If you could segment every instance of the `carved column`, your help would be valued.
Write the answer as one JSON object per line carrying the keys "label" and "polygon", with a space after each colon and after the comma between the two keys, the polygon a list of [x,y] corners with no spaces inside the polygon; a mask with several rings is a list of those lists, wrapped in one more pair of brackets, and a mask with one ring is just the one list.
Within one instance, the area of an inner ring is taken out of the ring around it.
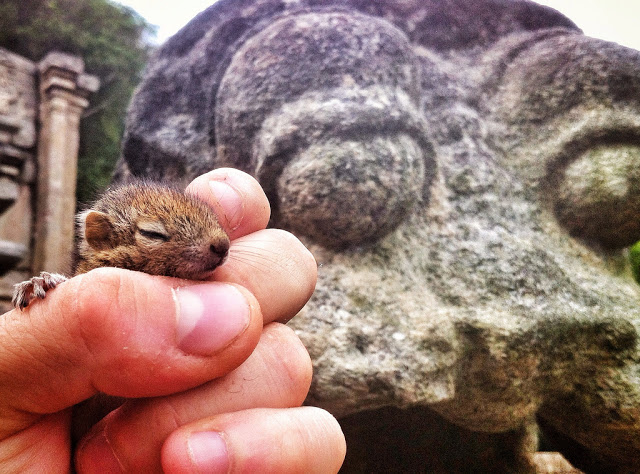
{"label": "carved column", "polygon": [[38,147],[38,164],[37,197],[35,228],[36,233],[33,266],[34,273],[45,269],[49,271],[68,272],[73,245],[77,159],[79,140],[79,124],[82,113],[88,105],[87,96],[99,88],[98,78],[84,74],[84,62],[80,58],[56,52],[47,55],[38,66],[40,77],[40,119],[41,125]]}

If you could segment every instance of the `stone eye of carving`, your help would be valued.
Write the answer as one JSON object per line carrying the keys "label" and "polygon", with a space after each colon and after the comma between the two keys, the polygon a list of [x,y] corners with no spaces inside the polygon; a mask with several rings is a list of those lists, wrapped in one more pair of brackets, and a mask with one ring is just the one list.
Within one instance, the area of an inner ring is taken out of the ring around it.
{"label": "stone eye of carving", "polygon": [[391,137],[370,137],[368,141],[362,140],[344,141],[337,145],[331,142],[314,144],[299,154],[284,170],[278,181],[278,191],[280,218],[283,225],[300,234],[308,236],[329,247],[343,247],[361,243],[382,237],[396,227],[407,215],[415,204],[421,200],[425,181],[425,157],[421,148],[412,138],[406,135]]}
{"label": "stone eye of carving", "polygon": [[595,241],[608,248],[620,248],[633,244],[640,239],[640,221],[637,217],[640,213],[640,145],[627,143],[606,143],[591,148],[583,152],[566,166],[557,182],[557,196],[554,206],[557,217],[569,230],[572,235],[591,241]]}
{"label": "stone eye of carving", "polygon": [[137,231],[139,235],[149,240],[167,242],[170,238],[170,237],[164,226],[158,222],[146,222],[144,223],[139,223],[138,226]]}

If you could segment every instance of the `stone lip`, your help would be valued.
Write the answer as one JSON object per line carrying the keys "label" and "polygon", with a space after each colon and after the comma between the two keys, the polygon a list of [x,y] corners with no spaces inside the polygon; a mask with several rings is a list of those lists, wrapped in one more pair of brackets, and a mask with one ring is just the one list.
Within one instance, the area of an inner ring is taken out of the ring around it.
{"label": "stone lip", "polygon": [[[316,294],[291,324],[310,351],[315,371],[308,402],[361,424],[393,409],[429,420],[436,412],[448,434],[463,429],[478,433],[475,457],[486,446],[485,468],[496,469],[507,455],[516,471],[532,471],[536,418],[578,467],[619,469],[640,459],[639,364],[640,292],[625,263],[624,246],[640,237],[636,216],[640,200],[635,177],[640,169],[640,52],[584,36],[572,22],[554,10],[525,1],[331,1],[225,0],[212,6],[160,48],[132,102],[116,180],[145,176],[184,182],[216,166],[236,166],[257,176],[274,206],[272,224],[293,230],[311,248],[320,266]],[[410,439],[418,428],[390,415],[383,425]],[[359,433],[348,443],[361,447],[376,437]]]}

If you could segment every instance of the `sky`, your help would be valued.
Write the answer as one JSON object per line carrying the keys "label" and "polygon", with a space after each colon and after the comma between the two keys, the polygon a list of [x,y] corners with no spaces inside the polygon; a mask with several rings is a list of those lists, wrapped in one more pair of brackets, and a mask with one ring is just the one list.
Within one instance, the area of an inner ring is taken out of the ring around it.
{"label": "sky", "polygon": [[[637,23],[640,16],[640,1],[636,0],[540,0],[536,2],[553,7],[563,13],[576,23],[587,35],[615,42],[640,50],[640,28]],[[167,1],[149,0],[114,0],[135,10],[150,23],[157,26],[157,43],[161,43],[175,33],[191,19],[212,4],[215,0],[171,0]]]}

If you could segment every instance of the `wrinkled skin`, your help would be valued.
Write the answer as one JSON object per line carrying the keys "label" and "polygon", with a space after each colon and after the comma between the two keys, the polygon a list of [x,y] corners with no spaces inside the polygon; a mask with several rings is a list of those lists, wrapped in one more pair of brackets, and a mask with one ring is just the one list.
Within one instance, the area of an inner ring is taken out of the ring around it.
{"label": "wrinkled skin", "polygon": [[[350,444],[362,458],[346,462],[346,468],[430,469],[463,470],[469,466],[520,472],[530,469],[529,456],[536,448],[536,424],[542,426],[548,439],[580,468],[623,472],[640,459],[640,352],[638,348],[640,293],[625,265],[625,248],[640,238],[640,52],[584,36],[572,22],[555,11],[525,1],[463,0],[327,1],[231,0],[218,3],[196,18],[159,51],[132,103],[117,180],[140,176],[185,180],[215,166],[234,166],[254,174],[266,189],[274,210],[272,225],[292,230],[309,245],[321,265],[316,293],[294,325],[314,359],[315,376],[308,402],[342,416]],[[443,455],[419,421],[437,417],[441,436],[469,441]],[[413,454],[381,448],[397,437],[412,439]],[[369,422],[379,427],[373,435],[358,428]],[[408,412],[416,423],[401,422]]]}

